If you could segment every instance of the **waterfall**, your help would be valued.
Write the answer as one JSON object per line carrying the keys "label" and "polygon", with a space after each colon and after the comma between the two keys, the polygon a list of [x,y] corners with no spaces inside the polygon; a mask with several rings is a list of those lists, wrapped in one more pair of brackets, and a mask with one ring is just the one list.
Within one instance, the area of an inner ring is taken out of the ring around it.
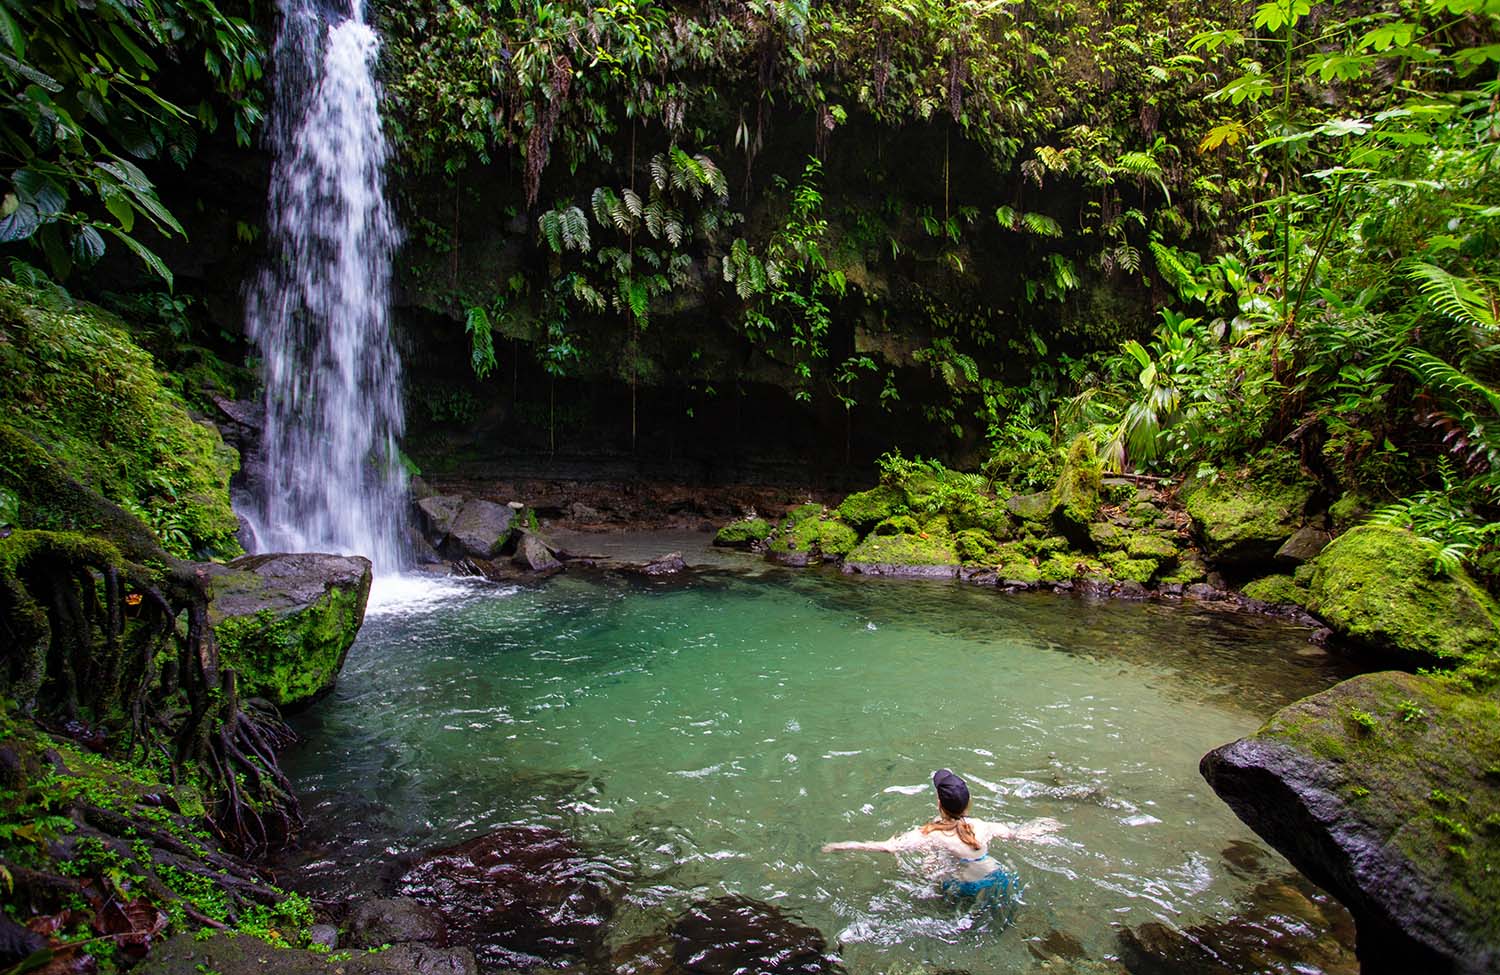
{"label": "waterfall", "polygon": [[265,388],[265,423],[258,462],[261,472],[244,512],[259,551],[322,551],[369,556],[378,573],[398,570],[403,563],[402,525],[407,484],[397,447],[404,427],[400,361],[393,344],[388,317],[390,264],[400,234],[384,198],[385,143],[378,110],[379,91],[373,73],[380,38],[364,21],[360,0],[349,15],[329,14],[327,0],[280,0],[282,23],[275,50],[275,90],[268,136],[274,155],[268,214],[270,260],[249,287],[246,330],[259,354]]}

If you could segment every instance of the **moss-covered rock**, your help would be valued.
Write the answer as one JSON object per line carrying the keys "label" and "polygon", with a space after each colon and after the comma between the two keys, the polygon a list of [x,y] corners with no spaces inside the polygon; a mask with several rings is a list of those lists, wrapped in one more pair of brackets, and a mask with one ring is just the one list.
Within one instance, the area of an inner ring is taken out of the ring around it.
{"label": "moss-covered rock", "polygon": [[1244,470],[1223,475],[1216,479],[1194,479],[1183,487],[1184,505],[1210,563],[1245,568],[1270,561],[1279,547],[1300,527],[1316,486],[1286,457],[1272,454],[1258,459]]}
{"label": "moss-covered rock", "polygon": [[1210,752],[1201,763],[1204,776],[1237,815],[1313,880],[1348,906],[1356,918],[1361,959],[1380,959],[1380,971],[1491,972],[1500,964],[1500,835],[1500,704],[1494,696],[1459,693],[1437,680],[1397,672],[1361,676],[1281,710],[1257,734]]}
{"label": "moss-covered rock", "polygon": [[794,526],[810,519],[821,517],[824,511],[823,506],[816,503],[810,502],[795,507],[788,511],[783,522],[783,527],[790,525]]}
{"label": "moss-covered rock", "polygon": [[[846,565],[858,567],[857,571],[875,574],[882,567],[955,567],[961,562],[951,539],[943,536],[923,536],[916,534],[903,534],[887,535],[871,534],[859,543],[846,557]],[[900,574],[892,572],[883,572],[879,574]]]}
{"label": "moss-covered rock", "polygon": [[1007,543],[999,546],[993,556],[996,567],[996,576],[1003,583],[1033,584],[1040,581],[1041,575],[1036,564],[1020,543]]}
{"label": "moss-covered rock", "polygon": [[826,560],[835,561],[847,555],[857,541],[857,535],[852,528],[838,520],[818,517],[806,517],[794,523],[790,517],[784,522],[768,546],[768,555],[773,560],[785,565],[803,566]]}
{"label": "moss-covered rock", "polygon": [[835,560],[844,558],[852,551],[858,542],[858,535],[852,528],[840,521],[832,520],[818,521],[817,545],[820,553],[825,560]]}
{"label": "moss-covered rock", "polygon": [[1051,554],[1040,561],[1038,568],[1040,579],[1046,582],[1059,582],[1076,580],[1110,581],[1112,577],[1109,569],[1099,560],[1072,552]]}
{"label": "moss-covered rock", "polygon": [[1165,585],[1186,585],[1203,581],[1207,578],[1207,567],[1202,560],[1196,553],[1188,552],[1179,557],[1176,567],[1162,574],[1158,579],[1159,583]]}
{"label": "moss-covered rock", "polygon": [[1009,539],[1014,533],[1010,513],[1005,503],[991,497],[975,497],[964,500],[948,513],[952,529],[957,532],[974,529],[982,532],[997,540]]}
{"label": "moss-covered rock", "polygon": [[893,535],[910,534],[914,535],[922,531],[922,527],[912,515],[896,515],[883,520],[874,527],[873,534],[888,536]]}
{"label": "moss-covered rock", "polygon": [[1095,549],[1102,552],[1106,552],[1126,549],[1131,539],[1131,535],[1117,526],[1109,522],[1095,522],[1089,526],[1088,535],[1090,542]]}
{"label": "moss-covered rock", "polygon": [[1307,606],[1344,637],[1370,647],[1401,652],[1417,664],[1451,666],[1472,658],[1500,656],[1500,607],[1461,569],[1446,577],[1436,574],[1432,565],[1439,546],[1402,528],[1369,525],[1355,528],[1331,542],[1313,563]]}
{"label": "moss-covered rock", "polygon": [[882,484],[872,489],[846,496],[836,510],[840,518],[859,532],[863,532],[896,513],[905,506],[904,493],[895,487]]}
{"label": "moss-covered rock", "polygon": [[962,562],[966,564],[991,564],[997,550],[997,542],[995,538],[980,529],[967,529],[957,533],[954,537],[954,548]]}
{"label": "moss-covered rock", "polygon": [[1046,520],[1052,507],[1052,492],[1044,491],[1031,494],[1015,495],[1009,498],[1006,503],[1007,512],[1026,522],[1042,522]]}
{"label": "moss-covered rock", "polygon": [[[0,284],[0,422],[42,446],[68,476],[142,520],[153,529],[165,549],[177,556],[238,554],[237,521],[229,503],[228,482],[239,461],[211,425],[194,421],[181,397],[166,384],[150,356],[135,343],[118,318],[91,305],[47,302],[8,281]],[[65,513],[54,512],[45,492],[29,491],[0,456],[0,484],[27,501],[20,514],[26,527],[49,529],[70,527]]]}
{"label": "moss-covered rock", "polygon": [[1254,581],[1244,586],[1242,592],[1247,597],[1268,603],[1281,605],[1290,604],[1301,606],[1306,604],[1308,597],[1307,590],[1298,585],[1291,575],[1271,575]]}
{"label": "moss-covered rock", "polygon": [[237,670],[245,696],[261,696],[283,708],[309,703],[332,688],[362,622],[371,582],[370,561],[361,557],[311,554],[249,556],[206,570],[211,594],[210,621],[219,644],[222,665]]}
{"label": "moss-covered rock", "polygon": [[1163,565],[1175,564],[1179,554],[1178,546],[1170,539],[1161,535],[1146,533],[1137,533],[1130,536],[1126,546],[1127,553],[1134,559],[1151,559]]}
{"label": "moss-covered rock", "polygon": [[765,540],[772,533],[772,527],[769,522],[761,518],[751,518],[731,522],[718,529],[712,544],[719,547],[740,548],[749,548],[754,544]]}
{"label": "moss-covered rock", "polygon": [[1098,515],[1101,505],[1100,495],[1102,466],[1093,439],[1087,435],[1078,435],[1070,445],[1062,471],[1053,490],[1050,514],[1054,526],[1076,544],[1086,544],[1090,526]]}
{"label": "moss-covered rock", "polygon": [[1148,583],[1158,570],[1158,562],[1151,558],[1132,558],[1121,561],[1110,569],[1111,574],[1120,581],[1131,581],[1143,584]]}

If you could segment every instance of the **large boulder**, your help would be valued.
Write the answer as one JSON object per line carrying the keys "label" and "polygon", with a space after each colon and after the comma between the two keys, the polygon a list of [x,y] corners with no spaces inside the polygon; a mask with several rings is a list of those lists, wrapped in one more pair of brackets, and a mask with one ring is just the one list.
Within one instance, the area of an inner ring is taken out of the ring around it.
{"label": "large boulder", "polygon": [[1208,753],[1201,763],[1202,775],[1237,815],[1316,883],[1339,898],[1355,917],[1363,972],[1492,973],[1500,969],[1500,818],[1500,702],[1496,696],[1457,691],[1440,680],[1396,672],[1360,676],[1280,710],[1258,733]]}
{"label": "large boulder", "polygon": [[1270,562],[1288,539],[1292,537],[1302,525],[1316,486],[1287,459],[1274,456],[1258,460],[1245,470],[1225,474],[1216,479],[1193,479],[1182,487],[1184,505],[1207,558],[1214,564],[1232,568],[1248,568]]}
{"label": "large boulder", "polygon": [[362,623],[371,583],[371,563],[364,557],[301,553],[246,556],[224,565],[207,565],[203,568],[211,595],[209,620],[218,641],[222,665],[236,669],[243,695],[262,697],[281,707],[293,707],[311,702],[331,689]]}
{"label": "large boulder", "polygon": [[902,491],[890,485],[879,485],[869,490],[848,495],[836,509],[839,518],[858,532],[866,532],[876,524],[896,513],[899,508],[905,508],[905,498]]}
{"label": "large boulder", "polygon": [[351,911],[347,923],[350,945],[359,948],[374,948],[382,945],[413,942],[443,945],[446,941],[446,930],[440,916],[429,906],[408,898],[381,898],[361,903]]}
{"label": "large boulder", "polygon": [[1500,653],[1500,607],[1461,569],[1440,576],[1432,567],[1439,546],[1402,528],[1371,525],[1354,528],[1329,544],[1312,564],[1307,607],[1344,638],[1378,650],[1395,651],[1416,665],[1451,665],[1471,658]]}
{"label": "large boulder", "polygon": [[433,907],[445,921],[450,942],[471,946],[485,970],[504,968],[528,969],[547,964],[568,964],[596,957],[602,950],[606,923],[613,913],[616,882],[607,867],[585,857],[569,836],[549,828],[513,826],[428,855],[400,879],[399,894]]}
{"label": "large boulder", "polygon": [[466,557],[490,560],[496,556],[509,540],[517,510],[510,506],[478,499],[470,499],[464,503],[452,520],[440,549],[452,557]]}
{"label": "large boulder", "polygon": [[138,975],[200,975],[210,972],[220,975],[418,975],[478,975],[473,953],[464,948],[436,948],[415,944],[400,944],[381,952],[329,953],[272,946],[248,934],[218,933],[205,938],[192,934],[179,934],[153,948],[134,972]]}

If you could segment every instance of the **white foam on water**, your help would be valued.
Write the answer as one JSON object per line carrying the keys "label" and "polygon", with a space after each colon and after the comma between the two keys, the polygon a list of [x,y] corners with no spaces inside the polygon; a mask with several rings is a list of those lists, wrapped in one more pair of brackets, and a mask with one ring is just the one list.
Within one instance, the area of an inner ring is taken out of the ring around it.
{"label": "white foam on water", "polygon": [[417,615],[431,612],[439,607],[474,598],[493,598],[510,596],[519,590],[514,586],[500,586],[482,579],[471,577],[443,577],[414,574],[384,574],[374,576],[366,609],[366,617],[389,615]]}

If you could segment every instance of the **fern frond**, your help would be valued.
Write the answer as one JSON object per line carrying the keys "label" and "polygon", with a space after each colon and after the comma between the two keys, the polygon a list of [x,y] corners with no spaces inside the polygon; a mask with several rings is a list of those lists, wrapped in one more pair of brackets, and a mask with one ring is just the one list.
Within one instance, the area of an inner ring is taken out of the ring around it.
{"label": "fern frond", "polygon": [[549,210],[541,214],[538,219],[539,236],[546,242],[555,254],[561,254],[563,250],[563,243],[562,226],[560,214],[555,210]]}
{"label": "fern frond", "polygon": [[653,184],[658,191],[666,191],[670,180],[669,169],[665,157],[658,153],[650,160],[650,170]]}
{"label": "fern frond", "polygon": [[642,218],[645,204],[641,197],[633,190],[627,188],[621,191],[621,199],[628,214],[638,220]]}
{"label": "fern frond", "polygon": [[694,157],[700,166],[704,184],[720,201],[728,201],[728,188],[727,179],[723,173],[709,157],[705,155],[699,154]]}
{"label": "fern frond", "polygon": [[1434,390],[1451,397],[1468,397],[1480,399],[1496,412],[1500,414],[1500,392],[1478,379],[1454,367],[1441,358],[1419,349],[1407,349],[1398,361],[1421,382]]}
{"label": "fern frond", "polygon": [[1063,236],[1062,230],[1057,221],[1046,215],[1029,211],[1023,215],[1021,219],[1023,224],[1033,233],[1038,235],[1057,238]]}
{"label": "fern frond", "polygon": [[1429,304],[1442,314],[1454,321],[1492,332],[1500,328],[1500,319],[1497,319],[1494,296],[1489,293],[1485,283],[1479,278],[1466,278],[1455,275],[1440,267],[1423,261],[1414,260],[1407,262],[1407,277],[1416,283]]}

